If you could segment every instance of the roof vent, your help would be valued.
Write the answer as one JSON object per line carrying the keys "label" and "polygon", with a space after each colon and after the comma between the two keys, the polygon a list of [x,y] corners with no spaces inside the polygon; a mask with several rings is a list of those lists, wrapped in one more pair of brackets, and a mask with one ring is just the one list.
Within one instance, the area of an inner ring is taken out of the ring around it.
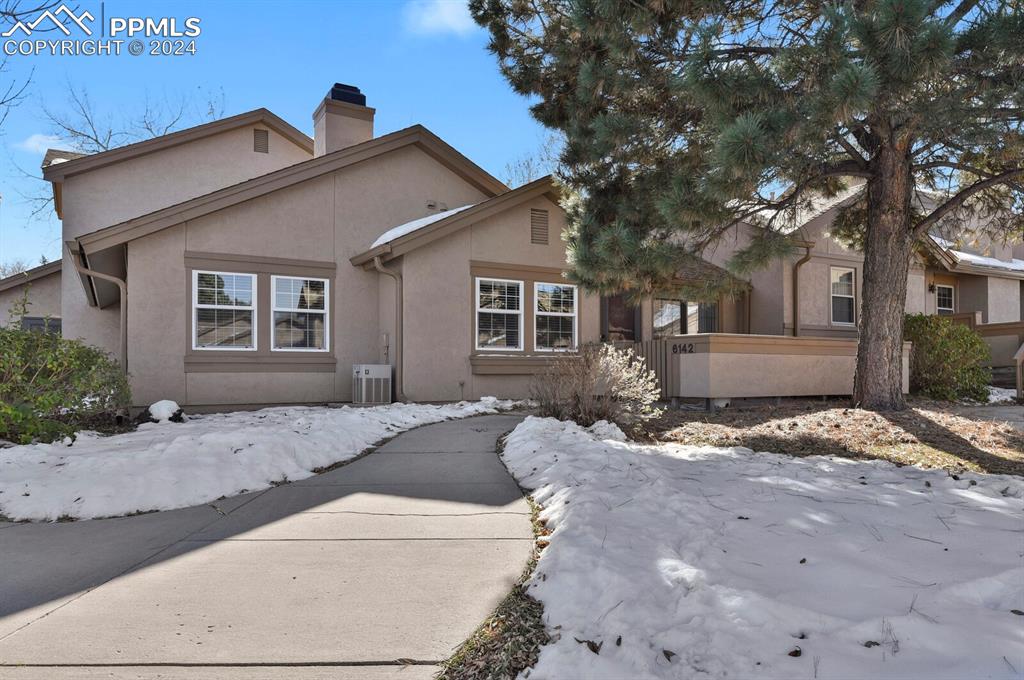
{"label": "roof vent", "polygon": [[531,232],[531,244],[547,245],[549,242],[549,216],[547,210],[530,208]]}
{"label": "roof vent", "polygon": [[359,88],[351,85],[340,83],[335,83],[329,93],[329,98],[336,101],[340,101],[362,106],[366,106],[366,99],[365,95],[361,93]]}
{"label": "roof vent", "polygon": [[269,153],[269,131],[267,130],[257,128],[253,130],[254,140],[254,152],[263,153]]}

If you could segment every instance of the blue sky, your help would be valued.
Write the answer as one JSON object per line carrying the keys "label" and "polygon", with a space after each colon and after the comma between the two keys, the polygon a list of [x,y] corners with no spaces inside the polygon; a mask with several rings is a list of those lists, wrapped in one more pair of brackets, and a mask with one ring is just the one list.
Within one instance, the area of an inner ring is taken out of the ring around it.
{"label": "blue sky", "polygon": [[[66,107],[67,84],[86,89],[98,112],[117,117],[140,109],[147,97],[154,101],[190,96],[205,100],[204,92],[223,92],[225,116],[265,106],[311,135],[311,113],[335,80],[359,86],[367,96],[367,104],[377,109],[375,127],[377,135],[420,122],[500,179],[507,162],[537,152],[545,132],[529,115],[527,100],[513,93],[485,48],[486,34],[473,24],[461,0],[434,0],[263,2],[221,0],[217,2],[137,2],[106,0],[105,16],[200,17],[202,33],[196,40],[196,56],[12,56],[0,80],[32,78],[25,100],[12,111],[0,130],[0,261],[23,259],[35,265],[41,254],[52,260],[60,255],[60,223],[49,211],[45,220],[29,221],[30,205],[21,195],[39,192],[40,181],[25,178],[18,167],[37,174],[43,150],[54,131],[41,113],[41,106],[60,111]],[[76,6],[100,17],[100,1],[82,0]]]}

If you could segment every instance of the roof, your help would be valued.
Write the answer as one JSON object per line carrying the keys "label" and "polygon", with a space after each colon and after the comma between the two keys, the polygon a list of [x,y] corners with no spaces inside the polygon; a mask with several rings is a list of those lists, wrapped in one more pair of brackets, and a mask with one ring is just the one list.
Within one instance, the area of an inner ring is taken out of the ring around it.
{"label": "roof", "polygon": [[810,196],[805,200],[800,201],[798,206],[791,210],[785,210],[781,212],[766,210],[754,216],[750,222],[758,226],[770,216],[779,214],[781,219],[780,231],[785,234],[791,234],[810,222],[835,208],[847,205],[853,202],[862,194],[866,187],[866,183],[856,183],[840,191],[835,196],[825,196],[818,194]]}
{"label": "roof", "polygon": [[437,222],[449,218],[477,204],[470,204],[461,207],[432,214],[426,216],[403,224],[388,230],[375,240],[371,246],[373,248],[392,242],[402,237],[417,231]]}
{"label": "roof", "polygon": [[80,152],[51,148],[46,151],[41,167],[44,169],[53,164],[65,162],[77,159],[87,155]]}
{"label": "roof", "polygon": [[549,175],[475,204],[432,215],[389,229],[376,240],[369,250],[350,258],[352,265],[366,265],[377,257],[389,260],[460,230],[484,219],[539,196],[548,195],[553,200],[557,200],[557,189],[551,176]]}
{"label": "roof", "polygon": [[24,285],[53,274],[61,272],[62,260],[56,260],[13,275],[0,280],[0,291],[4,291]]}
{"label": "roof", "polygon": [[1005,260],[955,249],[957,244],[935,234],[929,234],[930,240],[949,257],[939,258],[941,263],[950,271],[961,271],[988,274],[997,273],[988,270],[997,270],[1013,278],[1024,278],[1024,260],[1013,258]]}
{"label": "roof", "polygon": [[106,249],[246,201],[411,145],[417,146],[484,192],[493,195],[508,191],[506,186],[421,125],[414,126],[280,169],[144,215],[79,236],[76,240],[87,254]]}
{"label": "roof", "polygon": [[[88,155],[52,149],[48,150],[43,162],[43,178],[52,182],[62,182],[66,177],[176,146],[249,125],[261,124],[277,132],[311,154],[313,150],[313,140],[281,118],[263,107],[249,112],[207,123],[106,151]],[[59,157],[67,158],[66,162],[58,163],[52,162]]]}

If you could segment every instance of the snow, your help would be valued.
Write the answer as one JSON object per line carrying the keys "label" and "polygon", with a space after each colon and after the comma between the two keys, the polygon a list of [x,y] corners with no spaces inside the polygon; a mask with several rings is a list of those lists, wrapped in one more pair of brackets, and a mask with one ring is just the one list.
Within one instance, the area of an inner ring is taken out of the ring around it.
{"label": "snow", "polygon": [[992,257],[985,256],[954,249],[956,244],[931,233],[931,238],[941,247],[953,255],[956,260],[980,266],[1003,269],[1016,272],[1024,272],[1024,260],[1012,258],[1008,261]]}
{"label": "snow", "polygon": [[1011,402],[1011,403],[1016,401],[1017,391],[1013,389],[989,386],[988,403],[993,404]]}
{"label": "snow", "polygon": [[132,432],[106,437],[91,432],[80,433],[73,443],[21,445],[0,450],[0,514],[15,520],[54,520],[64,516],[82,519],[122,515],[138,511],[161,510],[198,505],[223,497],[266,488],[275,482],[299,480],[313,475],[316,469],[353,458],[381,440],[420,425],[511,409],[516,403],[487,397],[479,401],[443,405],[395,404],[371,408],[281,407],[245,412],[189,416],[189,421],[174,425],[145,423]]}
{"label": "snow", "polygon": [[[553,532],[528,585],[529,593],[543,602],[545,623],[556,641],[542,648],[537,666],[528,672],[531,680],[562,678],[1020,678],[1024,670],[1023,618],[1010,610],[1024,610],[1024,500],[1024,480],[1010,476],[962,475],[958,480],[941,471],[824,457],[794,458],[744,449],[627,443],[614,427],[602,423],[588,431],[572,423],[529,417],[509,436],[502,455],[511,472],[542,506],[541,518]],[[588,649],[587,640],[601,645],[598,655]]]}
{"label": "snow", "polygon": [[171,400],[160,400],[149,406],[149,412],[151,417],[159,422],[168,422],[170,419],[180,408],[177,403]]}
{"label": "snow", "polygon": [[417,219],[395,227],[385,232],[373,242],[371,249],[385,244],[451,216],[459,213],[469,208],[474,207],[474,203],[438,213],[431,214],[422,218]]}

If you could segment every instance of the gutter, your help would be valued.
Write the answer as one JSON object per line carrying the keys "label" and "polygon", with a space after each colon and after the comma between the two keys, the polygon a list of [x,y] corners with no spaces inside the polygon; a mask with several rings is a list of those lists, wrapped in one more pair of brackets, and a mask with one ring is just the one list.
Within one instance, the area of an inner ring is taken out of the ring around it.
{"label": "gutter", "polygon": [[800,324],[799,303],[800,299],[799,292],[799,272],[802,266],[812,258],[811,250],[815,244],[812,242],[804,242],[799,244],[805,248],[805,255],[794,264],[793,269],[793,288],[792,295],[793,317],[793,336],[797,338],[800,334]]}
{"label": "gutter", "polygon": [[119,304],[120,308],[120,362],[122,373],[127,375],[127,286],[125,281],[114,276],[89,269],[82,263],[82,254],[69,246],[68,250],[75,268],[79,274],[110,282],[118,286],[120,300]]}
{"label": "gutter", "polygon": [[372,262],[375,270],[392,278],[395,282],[395,386],[396,400],[400,402],[406,401],[404,393],[403,370],[403,279],[400,273],[383,265],[380,254],[373,258]]}

